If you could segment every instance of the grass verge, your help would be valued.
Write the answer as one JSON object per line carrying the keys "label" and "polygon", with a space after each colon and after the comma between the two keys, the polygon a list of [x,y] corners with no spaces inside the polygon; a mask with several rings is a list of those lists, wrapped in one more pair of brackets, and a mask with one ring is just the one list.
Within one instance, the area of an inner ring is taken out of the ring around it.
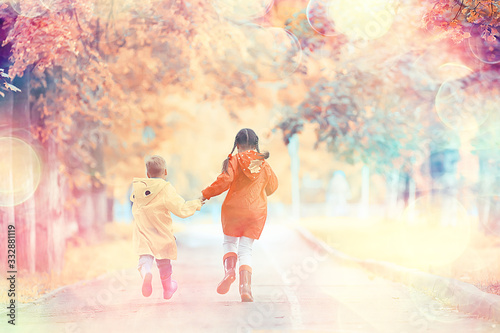
{"label": "grass verge", "polygon": [[500,295],[500,237],[485,235],[479,232],[473,219],[457,226],[423,225],[410,226],[397,221],[375,220],[367,220],[343,217],[333,218],[320,217],[301,219],[301,225],[307,229],[315,236],[334,248],[354,257],[362,259],[371,259],[391,262],[405,267],[418,269],[423,271],[442,276],[457,279],[474,285],[484,291]]}

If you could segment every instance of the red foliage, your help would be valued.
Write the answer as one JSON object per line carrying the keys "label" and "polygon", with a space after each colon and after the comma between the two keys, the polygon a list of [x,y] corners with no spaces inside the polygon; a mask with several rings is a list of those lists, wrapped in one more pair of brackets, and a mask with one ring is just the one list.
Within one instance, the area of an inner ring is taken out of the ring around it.
{"label": "red foliage", "polygon": [[472,1],[474,0],[435,0],[430,3],[430,8],[424,16],[422,21],[424,27],[431,31],[437,32],[445,37],[450,38],[456,42],[462,42],[463,40],[471,37],[470,29],[474,26],[480,26],[482,31],[481,36],[486,40],[494,38],[498,38],[498,27],[500,24],[500,6],[498,1],[494,0]]}

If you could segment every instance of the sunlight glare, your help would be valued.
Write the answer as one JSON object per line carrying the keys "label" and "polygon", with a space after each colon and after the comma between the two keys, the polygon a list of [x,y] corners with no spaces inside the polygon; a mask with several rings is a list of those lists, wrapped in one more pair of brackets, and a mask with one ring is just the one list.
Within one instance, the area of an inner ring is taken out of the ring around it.
{"label": "sunlight glare", "polygon": [[332,2],[328,9],[328,17],[334,22],[336,29],[346,35],[350,38],[356,40],[372,40],[377,39],[385,35],[391,27],[394,21],[395,12],[391,8],[392,0],[338,0]]}

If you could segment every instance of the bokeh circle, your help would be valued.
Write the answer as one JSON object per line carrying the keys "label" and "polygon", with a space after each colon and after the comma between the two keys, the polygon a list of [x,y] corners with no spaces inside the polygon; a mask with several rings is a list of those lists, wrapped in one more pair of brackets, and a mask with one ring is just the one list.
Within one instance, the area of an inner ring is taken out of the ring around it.
{"label": "bokeh circle", "polygon": [[328,7],[327,16],[333,21],[337,30],[350,38],[354,40],[372,40],[380,38],[388,32],[394,21],[395,12],[391,9],[391,0],[337,0],[332,2]]}
{"label": "bokeh circle", "polygon": [[37,153],[31,145],[20,139],[8,136],[9,137],[0,137],[0,156],[2,156],[2,163],[0,163],[0,206],[5,207],[10,207],[18,205],[29,199],[34,193],[38,187],[41,177],[42,168],[40,159]]}
{"label": "bokeh circle", "polygon": [[471,37],[468,38],[468,45],[470,50],[474,57],[475,57],[482,62],[488,64],[496,64],[500,63],[500,36],[495,35],[491,34],[488,36],[483,36],[483,32],[481,26],[477,25],[472,27],[470,31]]}
{"label": "bokeh circle", "polygon": [[471,221],[465,209],[459,201],[453,197],[448,195],[426,195],[417,199],[405,209],[402,219],[402,226],[400,230],[401,247],[399,250],[406,259],[409,264],[419,268],[433,266],[442,266],[449,265],[462,255],[469,244],[471,235],[472,225]]}
{"label": "bokeh circle", "polygon": [[487,76],[476,78],[465,78],[453,80],[448,80],[442,83],[435,97],[435,107],[437,115],[444,124],[450,128],[457,131],[473,131],[479,128],[497,108],[499,97],[495,94],[491,88],[491,83]]}
{"label": "bokeh circle", "polygon": [[39,0],[44,7],[51,11],[54,11],[62,5],[65,5],[59,0]]}
{"label": "bokeh circle", "polygon": [[234,21],[250,21],[262,17],[268,13],[273,6],[274,0],[213,0],[213,5],[217,12],[222,16],[227,19]]}
{"label": "bokeh circle", "polygon": [[310,0],[307,6],[306,10],[306,14],[308,22],[312,29],[324,36],[332,36],[337,35],[334,24],[328,14],[330,11],[330,6],[332,5],[332,1],[318,0]]}
{"label": "bokeh circle", "polygon": [[[23,16],[29,18],[33,18],[37,17],[41,15],[47,11],[47,7],[43,3],[41,0],[28,0],[30,1],[22,0],[8,0],[12,8],[19,16]],[[48,0],[46,1],[52,1]]]}
{"label": "bokeh circle", "polygon": [[245,25],[243,32],[245,39],[245,46],[242,52],[240,71],[253,77],[254,79],[262,81],[276,81],[284,79],[293,74],[297,69],[301,62],[302,56],[302,50],[299,41],[290,31],[280,28],[273,27],[269,28],[265,28],[255,25]]}

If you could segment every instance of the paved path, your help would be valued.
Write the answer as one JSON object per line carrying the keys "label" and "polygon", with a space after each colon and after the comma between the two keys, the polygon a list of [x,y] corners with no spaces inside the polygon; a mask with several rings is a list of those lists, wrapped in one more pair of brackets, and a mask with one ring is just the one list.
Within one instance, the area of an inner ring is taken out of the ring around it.
{"label": "paved path", "polygon": [[140,292],[141,279],[135,268],[109,274],[98,279],[72,286],[19,310],[16,329],[5,326],[6,319],[0,322],[0,332],[17,332],[62,332],[66,333],[101,332],[183,332],[334,332],[339,333],[356,332],[405,333],[416,332],[491,333],[500,331],[500,325],[467,316],[443,307],[440,302],[405,286],[372,276],[361,270],[340,266],[319,249],[314,249],[293,230],[277,225],[267,225],[262,238],[255,243],[253,285],[254,303],[241,303],[235,283],[227,295],[216,294],[216,286],[222,276],[221,233],[216,225],[191,224],[183,233],[178,234],[179,258],[174,264],[174,278],[179,282],[179,289],[170,301],[163,301],[158,274],[154,273],[153,296],[144,299]]}

